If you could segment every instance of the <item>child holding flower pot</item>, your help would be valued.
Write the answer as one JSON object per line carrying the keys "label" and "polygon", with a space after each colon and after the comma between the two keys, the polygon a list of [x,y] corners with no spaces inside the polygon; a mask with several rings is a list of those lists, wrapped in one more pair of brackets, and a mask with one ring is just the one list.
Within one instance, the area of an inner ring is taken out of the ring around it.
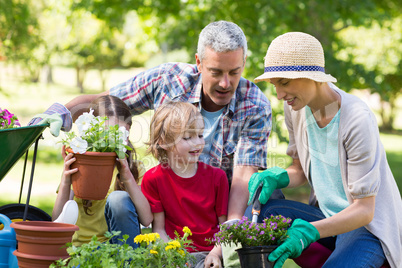
{"label": "child holding flower pot", "polygon": [[[106,198],[101,200],[84,200],[74,196],[74,192],[71,188],[71,175],[77,172],[77,168],[72,169],[71,166],[76,160],[73,153],[70,153],[64,157],[64,168],[55,204],[52,215],[53,220],[59,217],[66,202],[73,199],[77,202],[79,209],[79,215],[76,225],[80,228],[73,236],[73,245],[78,246],[90,242],[93,235],[97,235],[99,241],[106,241],[105,232],[111,229],[111,225],[116,226],[113,220],[107,222],[105,212]],[[136,235],[140,234],[140,223],[146,226],[152,221],[152,215],[148,201],[142,193],[139,185],[143,176],[145,169],[142,162],[136,160],[135,150],[129,141],[127,141],[132,150],[126,151],[127,157],[124,159],[118,159],[111,185],[108,192],[108,196],[116,190],[124,190],[135,205],[135,209],[134,213],[126,215],[125,221],[130,223],[132,227],[129,234],[131,242]],[[132,123],[130,110],[124,102],[119,98],[107,95],[99,97],[92,102],[88,110],[93,109],[93,116],[107,116],[108,119],[105,123],[110,126],[117,125],[122,126],[129,131]],[[122,235],[112,238],[112,243],[118,243]],[[130,245],[137,246],[133,241]]]}
{"label": "child holding flower pot", "polygon": [[193,267],[221,267],[221,260],[222,256],[220,246],[211,245],[206,239],[212,239],[213,235],[219,231],[218,224],[225,222],[227,217],[227,212],[229,188],[227,178],[224,171],[198,161],[205,144],[203,136],[204,122],[200,113],[196,107],[188,103],[180,102],[167,102],[156,111],[151,121],[150,132],[149,151],[161,163],[145,173],[142,186],[142,191],[150,203],[154,218],[152,226],[154,232],[159,233],[162,239],[175,238],[175,230],[181,234],[184,226],[188,226],[191,230],[194,249],[189,249],[195,256],[197,260]]}

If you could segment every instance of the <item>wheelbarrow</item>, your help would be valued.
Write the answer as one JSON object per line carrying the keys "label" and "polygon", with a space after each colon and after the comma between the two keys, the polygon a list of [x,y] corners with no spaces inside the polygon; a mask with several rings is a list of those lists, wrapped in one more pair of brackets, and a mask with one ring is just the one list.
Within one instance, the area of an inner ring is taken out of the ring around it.
{"label": "wheelbarrow", "polygon": [[[42,138],[42,134],[48,125],[47,124],[38,125],[0,130],[0,182],[21,157],[25,154],[25,161],[23,167],[20,191],[18,203],[8,204],[0,207],[0,214],[4,214],[12,221],[51,221],[51,216],[39,208],[29,205],[32,187],[35,165],[38,148],[38,141]],[[34,149],[29,183],[26,201],[25,205],[21,203],[25,175],[27,167],[29,149],[35,142]]]}

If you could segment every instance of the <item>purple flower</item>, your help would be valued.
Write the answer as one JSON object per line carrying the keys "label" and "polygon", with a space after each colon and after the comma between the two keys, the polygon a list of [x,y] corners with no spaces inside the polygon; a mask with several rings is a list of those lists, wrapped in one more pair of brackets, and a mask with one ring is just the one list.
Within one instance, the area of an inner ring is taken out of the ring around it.
{"label": "purple flower", "polygon": [[11,124],[11,120],[14,115],[15,114],[11,114],[7,109],[5,109],[1,112],[3,112],[3,114],[2,118],[6,120],[7,120],[9,126]]}

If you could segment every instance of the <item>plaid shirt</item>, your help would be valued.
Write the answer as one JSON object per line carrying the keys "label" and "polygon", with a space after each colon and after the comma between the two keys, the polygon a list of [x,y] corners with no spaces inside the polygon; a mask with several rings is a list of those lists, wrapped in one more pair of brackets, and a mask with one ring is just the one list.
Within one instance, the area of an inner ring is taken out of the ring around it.
{"label": "plaid shirt", "polygon": [[[257,86],[248,80],[241,78],[235,94],[228,105],[224,109],[223,114],[213,137],[211,149],[208,155],[201,155],[200,160],[206,163],[223,169],[231,182],[233,166],[254,166],[264,169],[266,168],[267,148],[267,141],[271,128],[271,109],[270,102]],[[187,102],[194,104],[201,109],[202,76],[198,71],[196,65],[181,63],[166,63],[141,73],[123,83],[111,88],[110,94],[121,98],[130,108],[134,116],[150,109],[156,109],[164,102],[168,100]]]}

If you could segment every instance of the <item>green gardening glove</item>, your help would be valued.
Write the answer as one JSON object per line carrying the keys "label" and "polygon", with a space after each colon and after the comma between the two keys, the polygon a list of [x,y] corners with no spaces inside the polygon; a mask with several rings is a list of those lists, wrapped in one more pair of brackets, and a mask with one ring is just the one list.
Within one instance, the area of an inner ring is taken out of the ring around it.
{"label": "green gardening glove", "polygon": [[37,124],[49,124],[49,128],[52,135],[56,137],[59,136],[59,133],[61,129],[63,122],[62,118],[61,118],[60,114],[56,113],[54,113],[50,115],[48,114],[39,114],[34,116],[34,118],[42,118],[42,120]]}
{"label": "green gardening glove", "polygon": [[320,238],[320,234],[314,226],[308,222],[301,219],[296,219],[288,230],[286,239],[279,247],[269,254],[268,259],[271,263],[276,261],[274,268],[278,268],[282,267],[287,258],[295,258],[301,255],[302,251],[306,248],[312,243],[316,241]]}
{"label": "green gardening glove", "polygon": [[249,195],[248,206],[252,203],[256,194],[258,188],[262,185],[262,190],[260,195],[259,200],[261,204],[265,204],[268,200],[275,189],[279,189],[284,188],[289,185],[289,178],[288,174],[286,170],[278,167],[273,167],[259,173],[255,173],[252,175],[248,184]]}

